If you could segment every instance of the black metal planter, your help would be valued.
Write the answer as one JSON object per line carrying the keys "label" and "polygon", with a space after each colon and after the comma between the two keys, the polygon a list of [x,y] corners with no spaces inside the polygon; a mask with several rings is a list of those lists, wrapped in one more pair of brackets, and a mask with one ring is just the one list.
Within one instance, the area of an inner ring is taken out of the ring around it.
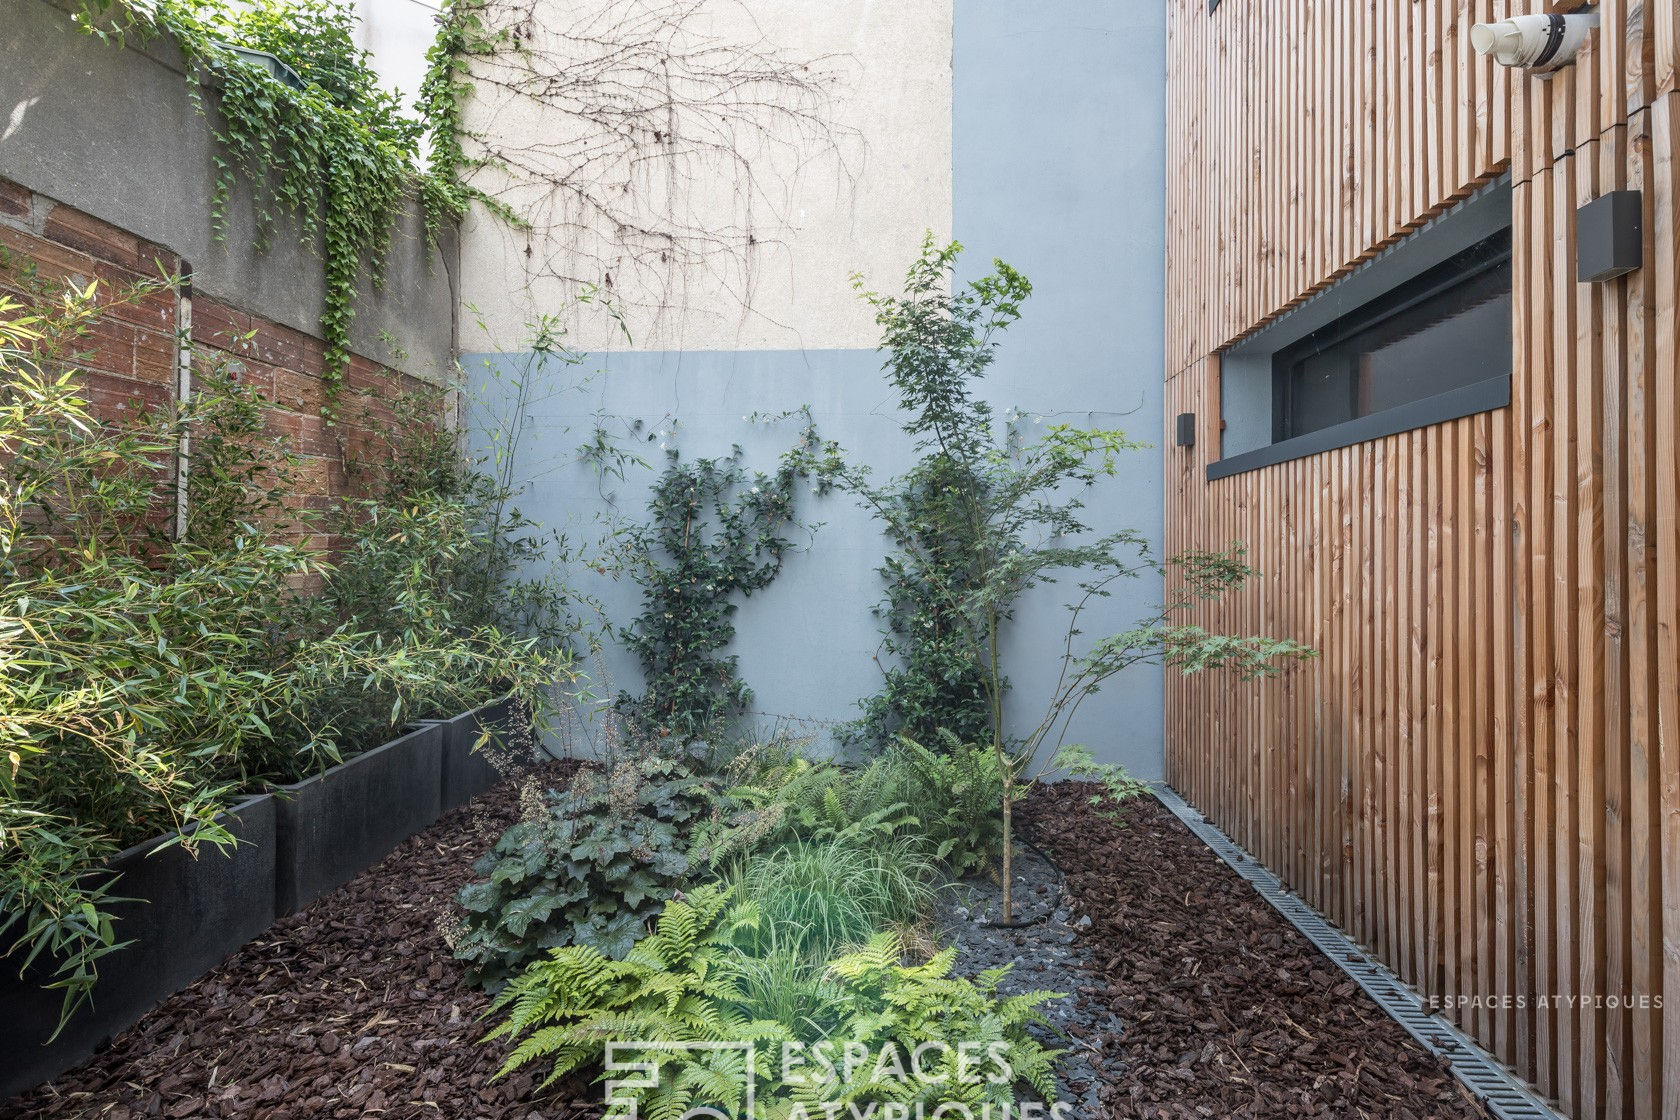
{"label": "black metal planter", "polygon": [[0,1102],[79,1065],[164,1000],[204,975],[283,916],[294,912],[353,878],[441,815],[494,785],[502,775],[485,753],[472,750],[483,727],[495,731],[490,752],[512,737],[516,706],[506,699],[444,721],[428,721],[398,738],[305,781],[239,803],[223,816],[239,844],[225,851],[204,847],[195,861],[179,846],[157,850],[161,837],[122,852],[109,866],[122,875],[114,893],[141,901],[116,904],[118,938],[134,943],[102,959],[92,1007],[82,1007],[58,1039],[46,1045],[58,1020],[61,994],[43,989],[51,967],[35,967],[23,978],[0,960]]}
{"label": "black metal planter", "polygon": [[310,779],[284,787],[276,796],[278,846],[275,887],[276,911],[282,916],[296,912],[379,860],[405,839],[437,820],[441,813],[442,724],[427,724]]}
{"label": "black metal planter", "polygon": [[36,966],[21,980],[13,967],[0,972],[0,1101],[79,1064],[177,990],[184,988],[269,927],[275,919],[276,810],[274,798],[264,795],[234,805],[222,818],[239,843],[226,851],[202,845],[196,860],[178,845],[156,851],[162,837],[130,848],[112,860],[111,868],[122,874],[114,893],[137,901],[114,904],[118,938],[133,943],[103,958],[91,1008],[83,1006],[57,1039],[45,1045],[59,1019],[61,993],[41,989],[52,969]]}
{"label": "black metal planter", "polygon": [[[471,799],[493,787],[502,778],[502,772],[495,764],[496,757],[507,754],[516,743],[515,720],[518,708],[513,698],[504,698],[491,704],[438,723],[444,734],[442,749],[442,809],[446,811],[469,803]],[[474,749],[480,735],[485,728],[491,731],[491,739],[483,749]]]}

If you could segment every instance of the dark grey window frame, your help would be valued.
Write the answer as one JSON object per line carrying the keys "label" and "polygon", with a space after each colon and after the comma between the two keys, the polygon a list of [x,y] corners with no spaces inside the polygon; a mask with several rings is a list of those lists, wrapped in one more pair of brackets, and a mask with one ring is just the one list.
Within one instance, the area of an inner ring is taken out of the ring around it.
{"label": "dark grey window frame", "polygon": [[[1262,403],[1250,406],[1264,417],[1263,433],[1270,433],[1272,441],[1207,464],[1206,479],[1212,481],[1510,405],[1511,376],[1501,375],[1290,438],[1279,438],[1282,410],[1271,359],[1321,332],[1332,331],[1343,316],[1437,267],[1510,225],[1509,181],[1501,179],[1398,244],[1381,257],[1348,276],[1282,318],[1231,347],[1222,357],[1238,353],[1251,368],[1250,378],[1264,378],[1264,387],[1248,391]],[[1222,414],[1228,398],[1222,362],[1221,403]],[[1246,417],[1252,440],[1255,417]],[[1361,293],[1357,300],[1341,298],[1352,291]],[[1339,298],[1349,307],[1340,313]]]}

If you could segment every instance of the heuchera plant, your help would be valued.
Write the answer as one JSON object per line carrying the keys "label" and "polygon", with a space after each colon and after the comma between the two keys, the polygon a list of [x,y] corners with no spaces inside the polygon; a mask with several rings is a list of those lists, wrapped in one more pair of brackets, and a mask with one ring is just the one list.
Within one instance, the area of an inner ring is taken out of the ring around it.
{"label": "heuchera plant", "polygon": [[704,785],[675,760],[656,756],[583,771],[565,792],[526,790],[522,817],[473,868],[482,878],[459,891],[458,900],[467,913],[455,953],[469,962],[472,981],[495,987],[549,949],[570,945],[588,946],[608,958],[621,959],[642,935],[647,921],[658,914],[689,870],[686,833],[711,807]]}

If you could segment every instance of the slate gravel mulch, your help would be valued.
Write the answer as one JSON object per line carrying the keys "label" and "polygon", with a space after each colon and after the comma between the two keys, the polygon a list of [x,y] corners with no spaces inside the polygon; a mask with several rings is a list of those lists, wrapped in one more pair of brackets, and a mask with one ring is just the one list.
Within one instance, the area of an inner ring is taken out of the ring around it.
{"label": "slate gravel mulch", "polygon": [[[490,1082],[505,1055],[500,1047],[476,1044],[488,1026],[478,1020],[489,998],[465,984],[443,936],[455,891],[472,877],[471,865],[517,817],[520,780],[509,780],[410,839],[344,887],[280,922],[195,984],[172,997],[89,1062],[49,1084],[0,1107],[0,1120],[132,1120],[139,1117],[321,1120],[368,1117],[383,1120],[562,1120],[600,1114],[598,1089],[578,1087],[576,1105],[562,1091],[531,1101],[532,1073]],[[537,772],[549,784],[561,784],[568,768],[556,763]]]}
{"label": "slate gravel mulch", "polygon": [[1488,1116],[1458,1081],[1160,804],[1146,797],[1127,804],[1122,828],[1104,820],[1089,803],[1091,787],[1071,783],[1040,788],[1024,808],[1026,831],[1064,871],[1073,909],[1093,920],[1079,940],[1097,964],[1096,988],[1086,998],[1103,1002],[1123,1024],[1124,1074],[1104,1087],[1102,1116],[1143,1120],[1312,1117],[1454,1120]]}
{"label": "slate gravel mulch", "polygon": [[1059,1099],[1071,1106],[1070,1120],[1104,1115],[1099,1102],[1104,1084],[1125,1072],[1121,1023],[1104,1002],[1090,998],[1095,989],[1092,954],[1082,933],[1093,923],[1073,913],[1059,870],[1036,849],[1019,845],[1012,871],[1015,882],[1013,926],[1000,926],[1002,893],[998,882],[985,879],[965,880],[940,893],[933,922],[942,942],[957,947],[956,973],[969,976],[1003,965],[1011,969],[998,988],[1006,996],[1035,990],[1065,993],[1043,1007],[1055,1030],[1033,1028],[1033,1033],[1047,1046],[1065,1051],[1058,1064]]}

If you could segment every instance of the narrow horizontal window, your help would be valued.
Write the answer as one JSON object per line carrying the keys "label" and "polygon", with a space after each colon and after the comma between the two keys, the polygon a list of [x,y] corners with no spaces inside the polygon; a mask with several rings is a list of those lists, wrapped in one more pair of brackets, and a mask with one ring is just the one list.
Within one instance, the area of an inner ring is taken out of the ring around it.
{"label": "narrow horizontal window", "polygon": [[1279,395],[1274,440],[1287,440],[1511,373],[1512,278],[1510,229],[1505,229],[1279,351],[1273,358],[1274,389]]}
{"label": "narrow horizontal window", "polygon": [[1490,184],[1298,306],[1221,352],[1219,367],[1219,459],[1207,465],[1207,477],[1212,480],[1508,405],[1513,368],[1513,252],[1510,184],[1503,180]]}

